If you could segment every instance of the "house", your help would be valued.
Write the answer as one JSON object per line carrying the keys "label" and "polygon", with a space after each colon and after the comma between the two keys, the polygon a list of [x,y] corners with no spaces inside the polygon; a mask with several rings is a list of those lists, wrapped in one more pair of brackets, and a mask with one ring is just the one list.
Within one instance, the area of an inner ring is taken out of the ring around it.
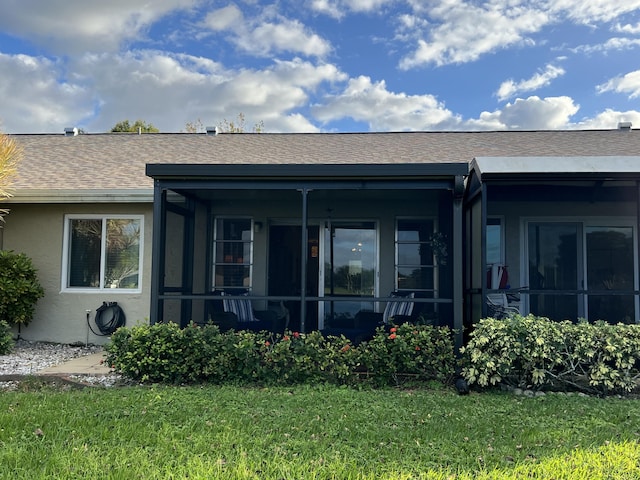
{"label": "house", "polygon": [[26,152],[3,231],[2,248],[22,251],[33,259],[46,292],[31,324],[20,332],[23,338],[64,342],[104,342],[86,327],[102,302],[118,302],[126,314],[128,326],[140,321],[207,322],[222,305],[221,293],[250,300],[252,308],[284,314],[289,329],[302,331],[350,328],[355,319],[381,311],[400,294],[422,321],[461,329],[487,314],[489,295],[510,293],[512,307],[556,318],[605,318],[614,321],[638,322],[638,241],[640,181],[640,132],[628,129],[594,131],[533,131],[313,134],[116,134],[14,135]]}

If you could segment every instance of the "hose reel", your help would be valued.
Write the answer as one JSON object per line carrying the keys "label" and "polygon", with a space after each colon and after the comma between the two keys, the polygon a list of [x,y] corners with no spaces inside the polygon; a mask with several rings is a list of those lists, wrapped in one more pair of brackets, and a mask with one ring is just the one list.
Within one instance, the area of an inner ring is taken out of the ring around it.
{"label": "hose reel", "polygon": [[101,336],[107,336],[112,334],[119,328],[126,324],[126,317],[121,307],[115,302],[103,302],[103,304],[97,309],[94,321],[100,333],[96,333],[91,326],[89,319],[89,313],[87,313],[87,321],[89,328],[94,335]]}

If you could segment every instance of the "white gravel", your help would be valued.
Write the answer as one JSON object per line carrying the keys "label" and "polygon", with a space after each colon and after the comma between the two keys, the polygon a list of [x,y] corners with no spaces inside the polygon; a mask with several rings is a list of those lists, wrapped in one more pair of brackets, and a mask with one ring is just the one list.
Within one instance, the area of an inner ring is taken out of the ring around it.
{"label": "white gravel", "polygon": [[[37,342],[30,342],[23,340],[18,340],[11,353],[4,355],[0,355],[0,376],[7,375],[37,375],[39,371],[72,359],[102,351],[102,347],[93,345],[86,346],[82,345],[72,345]],[[113,386],[121,380],[120,375],[113,374],[92,376],[82,375],[75,375],[70,378],[81,383],[92,385]],[[18,382],[14,380],[0,380],[0,390],[14,389]]]}

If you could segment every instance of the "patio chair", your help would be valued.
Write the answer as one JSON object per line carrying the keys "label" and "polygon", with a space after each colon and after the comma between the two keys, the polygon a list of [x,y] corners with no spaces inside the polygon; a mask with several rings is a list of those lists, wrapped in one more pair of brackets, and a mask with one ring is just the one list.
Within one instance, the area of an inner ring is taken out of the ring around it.
{"label": "patio chair", "polygon": [[360,310],[348,323],[343,320],[342,324],[323,329],[322,334],[337,336],[343,335],[348,338],[356,345],[363,341],[370,340],[374,335],[377,327],[384,326],[388,326],[392,323],[397,324],[405,323],[414,319],[417,311],[413,302],[404,300],[415,297],[415,292],[391,292],[390,297],[398,298],[398,300],[388,301],[382,313],[368,310]]}
{"label": "patio chair", "polygon": [[234,329],[237,330],[243,330],[260,331],[264,330],[275,333],[283,333],[285,328],[285,319],[279,316],[272,310],[254,310],[250,298],[241,298],[249,293],[246,291],[217,291],[213,293],[220,294],[221,300],[215,300],[211,301],[211,318],[214,324],[218,324],[222,330]]}
{"label": "patio chair", "polygon": [[507,294],[505,293],[492,293],[487,295],[488,316],[497,319],[501,319],[520,314],[520,310],[515,306],[509,304]]}

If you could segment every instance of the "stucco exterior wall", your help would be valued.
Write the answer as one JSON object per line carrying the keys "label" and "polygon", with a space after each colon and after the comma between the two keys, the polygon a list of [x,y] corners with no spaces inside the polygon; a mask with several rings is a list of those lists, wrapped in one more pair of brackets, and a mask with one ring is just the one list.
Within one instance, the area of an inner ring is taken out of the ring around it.
{"label": "stucco exterior wall", "polygon": [[[90,310],[90,321],[94,331],[99,332],[94,322],[96,310],[104,302],[117,302],[122,308],[126,316],[128,327],[140,322],[148,322],[150,303],[150,283],[152,239],[152,204],[12,204],[10,213],[6,218],[3,235],[3,249],[26,254],[31,258],[38,271],[38,277],[45,290],[45,296],[38,301],[33,321],[26,327],[21,327],[20,336],[26,340],[62,343],[87,342],[93,344],[105,344],[109,338],[92,334],[87,325],[87,310]],[[66,214],[125,214],[144,215],[143,240],[142,244],[143,270],[140,276],[141,290],[140,294],[121,293],[116,290],[105,292],[85,292],[79,293],[61,292],[64,219]]]}

